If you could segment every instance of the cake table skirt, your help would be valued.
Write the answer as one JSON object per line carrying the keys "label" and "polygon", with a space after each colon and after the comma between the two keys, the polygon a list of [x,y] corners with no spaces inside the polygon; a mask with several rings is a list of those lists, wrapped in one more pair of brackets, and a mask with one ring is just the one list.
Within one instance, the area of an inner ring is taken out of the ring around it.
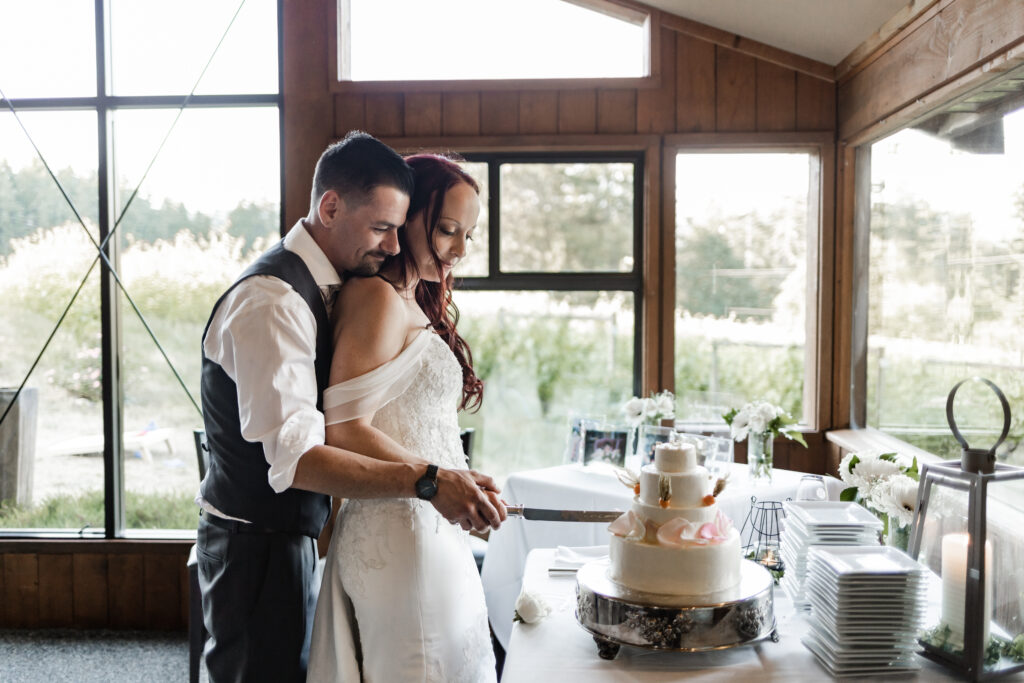
{"label": "cake table skirt", "polygon": [[765,568],[749,560],[741,560],[741,581],[736,587],[703,596],[671,596],[637,592],[611,581],[608,576],[609,560],[598,560],[585,565],[577,572],[577,594],[576,617],[581,626],[594,636],[601,658],[613,659],[622,644],[649,649],[693,652],[731,648],[755,643],[768,637],[777,640],[773,607],[773,578]]}

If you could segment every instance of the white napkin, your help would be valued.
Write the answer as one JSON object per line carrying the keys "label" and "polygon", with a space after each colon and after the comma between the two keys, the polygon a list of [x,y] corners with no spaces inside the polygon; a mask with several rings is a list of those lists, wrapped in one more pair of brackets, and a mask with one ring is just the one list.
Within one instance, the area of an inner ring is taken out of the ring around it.
{"label": "white napkin", "polygon": [[558,568],[570,568],[577,569],[589,562],[607,558],[609,554],[609,545],[599,545],[597,546],[571,547],[563,546],[558,546],[554,558],[553,567]]}

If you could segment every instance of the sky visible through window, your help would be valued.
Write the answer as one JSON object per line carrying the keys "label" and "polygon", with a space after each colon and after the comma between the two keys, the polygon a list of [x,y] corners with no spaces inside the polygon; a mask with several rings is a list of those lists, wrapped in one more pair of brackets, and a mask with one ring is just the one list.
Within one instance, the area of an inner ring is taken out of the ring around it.
{"label": "sky visible through window", "polygon": [[431,0],[351,0],[352,80],[381,80],[644,77],[645,51],[643,27],[561,0]]}

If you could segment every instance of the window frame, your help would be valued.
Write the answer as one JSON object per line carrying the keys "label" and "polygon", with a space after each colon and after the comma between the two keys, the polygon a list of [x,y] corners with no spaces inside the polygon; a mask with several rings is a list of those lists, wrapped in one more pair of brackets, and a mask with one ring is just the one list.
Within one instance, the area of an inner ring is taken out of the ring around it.
{"label": "window frame", "polygon": [[803,403],[804,411],[799,427],[802,432],[820,434],[831,427],[833,418],[832,371],[835,335],[830,334],[837,321],[833,307],[835,242],[835,147],[832,133],[698,133],[665,135],[663,179],[665,194],[663,221],[670,240],[664,254],[662,286],[666,294],[663,323],[664,347],[668,362],[661,365],[665,370],[660,385],[675,391],[673,366],[674,342],[675,240],[675,161],[678,154],[689,153],[806,153],[817,159],[817,172],[812,168],[809,178],[808,213],[817,217],[817,224],[809,227],[807,250],[808,281],[805,318],[806,332]]}
{"label": "window frame", "polygon": [[[640,151],[541,151],[535,152],[519,151],[493,152],[467,152],[462,157],[468,162],[488,164],[488,275],[458,277],[455,288],[466,291],[621,291],[633,294],[634,326],[633,385],[634,394],[640,389],[644,355],[643,343],[644,259],[644,154]],[[634,169],[633,186],[633,268],[630,272],[610,271],[563,272],[502,272],[500,268],[500,245],[501,235],[500,216],[501,198],[500,173],[502,165],[518,163],[631,163]]]}
{"label": "window frame", "polygon": [[507,90],[513,83],[517,89],[540,90],[562,90],[582,88],[657,88],[661,85],[660,40],[661,31],[658,12],[625,0],[562,0],[641,25],[645,33],[645,51],[646,75],[640,77],[524,79],[494,79],[380,80],[354,81],[344,77],[349,67],[346,49],[349,44],[347,34],[350,28],[346,20],[351,0],[329,0],[327,13],[328,31],[328,90],[332,93],[360,94],[393,93],[398,89],[410,93],[433,92],[470,92]]}
{"label": "window frame", "polygon": [[[849,246],[851,282],[848,298],[847,361],[845,367],[837,366],[838,371],[847,373],[848,383],[838,385],[848,387],[845,395],[837,396],[839,408],[836,417],[844,417],[848,426],[830,433],[829,441],[845,451],[854,452],[859,450],[896,451],[924,462],[940,462],[941,457],[869,424],[867,418],[868,386],[869,286],[870,258],[872,146],[884,139],[935,117],[959,104],[985,93],[998,92],[1011,104],[1020,105],[1020,90],[1008,95],[999,85],[1024,74],[1024,67],[1017,63],[1014,67],[982,79],[967,89],[962,87],[924,111],[915,110],[923,101],[917,100],[911,110],[881,121],[850,141],[840,153],[846,179],[841,191],[849,196],[849,207],[844,206],[847,215],[839,218],[849,224],[849,233],[843,241]],[[1004,104],[1000,99],[990,108],[1005,113]]]}
{"label": "window frame", "polygon": [[[90,96],[0,99],[0,110],[24,111],[89,110],[95,112],[97,121],[98,226],[100,243],[111,233],[116,216],[113,171],[113,151],[110,144],[112,113],[122,109],[164,109],[257,106],[278,108],[278,135],[284,141],[284,61],[283,0],[275,0],[277,23],[277,92],[259,94],[118,96],[110,95],[109,62],[109,6],[107,0],[94,0],[95,26],[96,96]],[[121,369],[122,333],[120,293],[114,276],[101,260],[100,291],[101,371],[102,387],[104,494],[104,530],[84,529],[77,531],[58,529],[0,529],[0,539],[20,538],[43,539],[163,539],[194,538],[194,533],[157,529],[127,529],[125,519],[125,493],[123,427],[124,401],[123,385],[127,381]],[[285,145],[281,143],[279,152],[280,176],[280,198],[279,233],[285,233]],[[105,248],[107,257],[116,268],[120,267],[116,240],[111,240]]]}

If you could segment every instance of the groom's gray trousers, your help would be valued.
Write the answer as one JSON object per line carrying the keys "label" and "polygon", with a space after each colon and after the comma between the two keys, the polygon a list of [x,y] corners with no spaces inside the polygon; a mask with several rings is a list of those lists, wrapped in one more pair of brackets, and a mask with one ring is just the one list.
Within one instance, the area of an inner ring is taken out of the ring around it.
{"label": "groom's gray trousers", "polygon": [[203,513],[197,530],[197,555],[205,626],[210,635],[204,652],[211,683],[270,681],[284,683],[305,682],[312,623],[318,586],[314,584],[317,556],[315,540],[306,535],[256,528]]}

